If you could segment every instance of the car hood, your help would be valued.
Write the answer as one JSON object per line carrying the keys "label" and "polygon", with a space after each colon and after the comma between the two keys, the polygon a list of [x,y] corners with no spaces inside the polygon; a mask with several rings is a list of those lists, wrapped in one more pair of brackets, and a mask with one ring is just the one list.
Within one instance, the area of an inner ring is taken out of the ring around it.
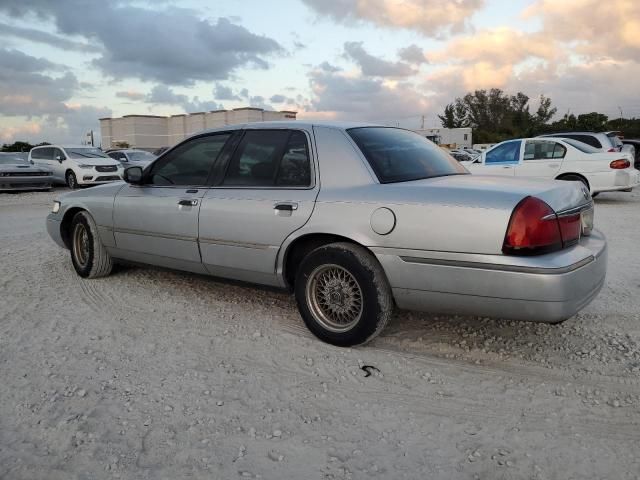
{"label": "car hood", "polygon": [[79,164],[89,165],[94,166],[112,166],[114,165],[119,167],[120,163],[113,159],[109,158],[83,158],[85,157],[77,158],[73,157],[71,160]]}
{"label": "car hood", "polygon": [[544,201],[557,212],[583,205],[591,201],[589,193],[581,182],[575,182],[518,178],[499,176],[483,176],[471,175],[454,175],[403,183],[407,189],[415,190],[415,197],[422,197],[426,195],[443,198],[456,203],[462,203],[490,208],[504,208],[511,209],[521,200],[527,196],[535,196]]}
{"label": "car hood", "polygon": [[15,163],[17,164],[0,164],[0,172],[46,172],[50,173],[50,170],[30,165]]}

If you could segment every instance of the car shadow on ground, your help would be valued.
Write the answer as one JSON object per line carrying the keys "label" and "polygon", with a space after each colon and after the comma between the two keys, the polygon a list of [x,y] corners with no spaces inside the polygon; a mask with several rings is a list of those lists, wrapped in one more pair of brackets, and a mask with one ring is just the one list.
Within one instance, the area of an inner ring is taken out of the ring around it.
{"label": "car shadow on ground", "polygon": [[[443,315],[396,310],[390,322],[377,339],[359,349],[375,348],[403,354],[459,360],[471,364],[496,364],[513,362],[546,368],[560,368],[614,375],[626,374],[640,370],[640,348],[629,335],[613,331],[602,332],[602,324],[607,320],[601,315],[580,313],[560,324],[552,325],[543,323],[516,321],[467,316]],[[269,328],[274,336],[280,331],[306,340],[314,338],[300,317],[293,295],[279,289],[254,285],[207,276],[147,267],[122,266],[114,276],[126,283],[133,282],[158,292],[171,290],[172,285],[181,284],[180,303],[197,316],[212,309],[228,312],[236,323],[260,321],[253,325],[244,324],[249,328]],[[141,301],[132,297],[119,299],[125,303]],[[251,319],[247,318],[245,312],[251,312]]]}

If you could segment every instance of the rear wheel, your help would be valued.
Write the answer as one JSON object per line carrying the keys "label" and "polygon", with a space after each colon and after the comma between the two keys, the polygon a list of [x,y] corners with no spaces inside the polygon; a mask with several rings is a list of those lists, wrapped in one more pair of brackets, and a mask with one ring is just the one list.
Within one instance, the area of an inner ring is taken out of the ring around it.
{"label": "rear wheel", "polygon": [[66,179],[66,183],[69,188],[74,189],[78,188],[78,185],[76,176],[74,172],[72,171],[67,171],[65,178]]}
{"label": "rear wheel", "polygon": [[393,306],[391,290],[381,267],[373,256],[363,248],[349,243],[333,243],[314,250],[303,259],[297,272],[295,284],[295,295],[299,310],[305,323],[311,332],[325,342],[339,346],[351,346],[368,342],[380,333],[391,317]]}
{"label": "rear wheel", "polygon": [[113,268],[113,262],[111,257],[100,240],[96,225],[93,219],[88,213],[83,211],[76,214],[72,220],[71,231],[71,257],[74,268],[77,274],[84,278],[96,278],[109,275]]}

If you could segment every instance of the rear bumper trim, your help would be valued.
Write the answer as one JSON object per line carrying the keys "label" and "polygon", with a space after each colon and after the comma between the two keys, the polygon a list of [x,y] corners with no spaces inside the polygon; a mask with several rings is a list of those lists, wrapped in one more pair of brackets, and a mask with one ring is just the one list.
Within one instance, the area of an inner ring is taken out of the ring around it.
{"label": "rear bumper trim", "polygon": [[547,274],[556,275],[568,273],[578,269],[594,261],[596,257],[590,256],[574,264],[558,268],[551,268],[535,267],[512,265],[505,265],[474,262],[439,259],[424,258],[401,256],[401,260],[408,263],[413,263],[433,265],[459,267],[487,270],[524,273],[541,274]]}

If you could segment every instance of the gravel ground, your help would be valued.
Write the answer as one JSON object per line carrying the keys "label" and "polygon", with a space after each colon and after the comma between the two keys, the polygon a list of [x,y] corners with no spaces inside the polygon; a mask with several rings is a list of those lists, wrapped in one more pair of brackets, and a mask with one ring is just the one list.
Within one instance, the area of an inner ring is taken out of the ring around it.
{"label": "gravel ground", "polygon": [[[75,276],[68,254],[49,240],[43,223],[55,193],[0,194],[1,285],[0,310],[0,479],[166,479],[187,478],[339,479],[380,478],[453,479],[640,479],[640,194],[601,194],[596,201],[596,226],[605,232],[610,244],[608,281],[598,298],[577,316],[558,326],[398,312],[380,337],[364,348],[340,349],[318,342],[306,331],[291,297],[283,292],[225,283],[195,275],[141,268],[122,268],[109,278],[87,281]],[[374,365],[379,371],[367,377],[362,365]]]}

